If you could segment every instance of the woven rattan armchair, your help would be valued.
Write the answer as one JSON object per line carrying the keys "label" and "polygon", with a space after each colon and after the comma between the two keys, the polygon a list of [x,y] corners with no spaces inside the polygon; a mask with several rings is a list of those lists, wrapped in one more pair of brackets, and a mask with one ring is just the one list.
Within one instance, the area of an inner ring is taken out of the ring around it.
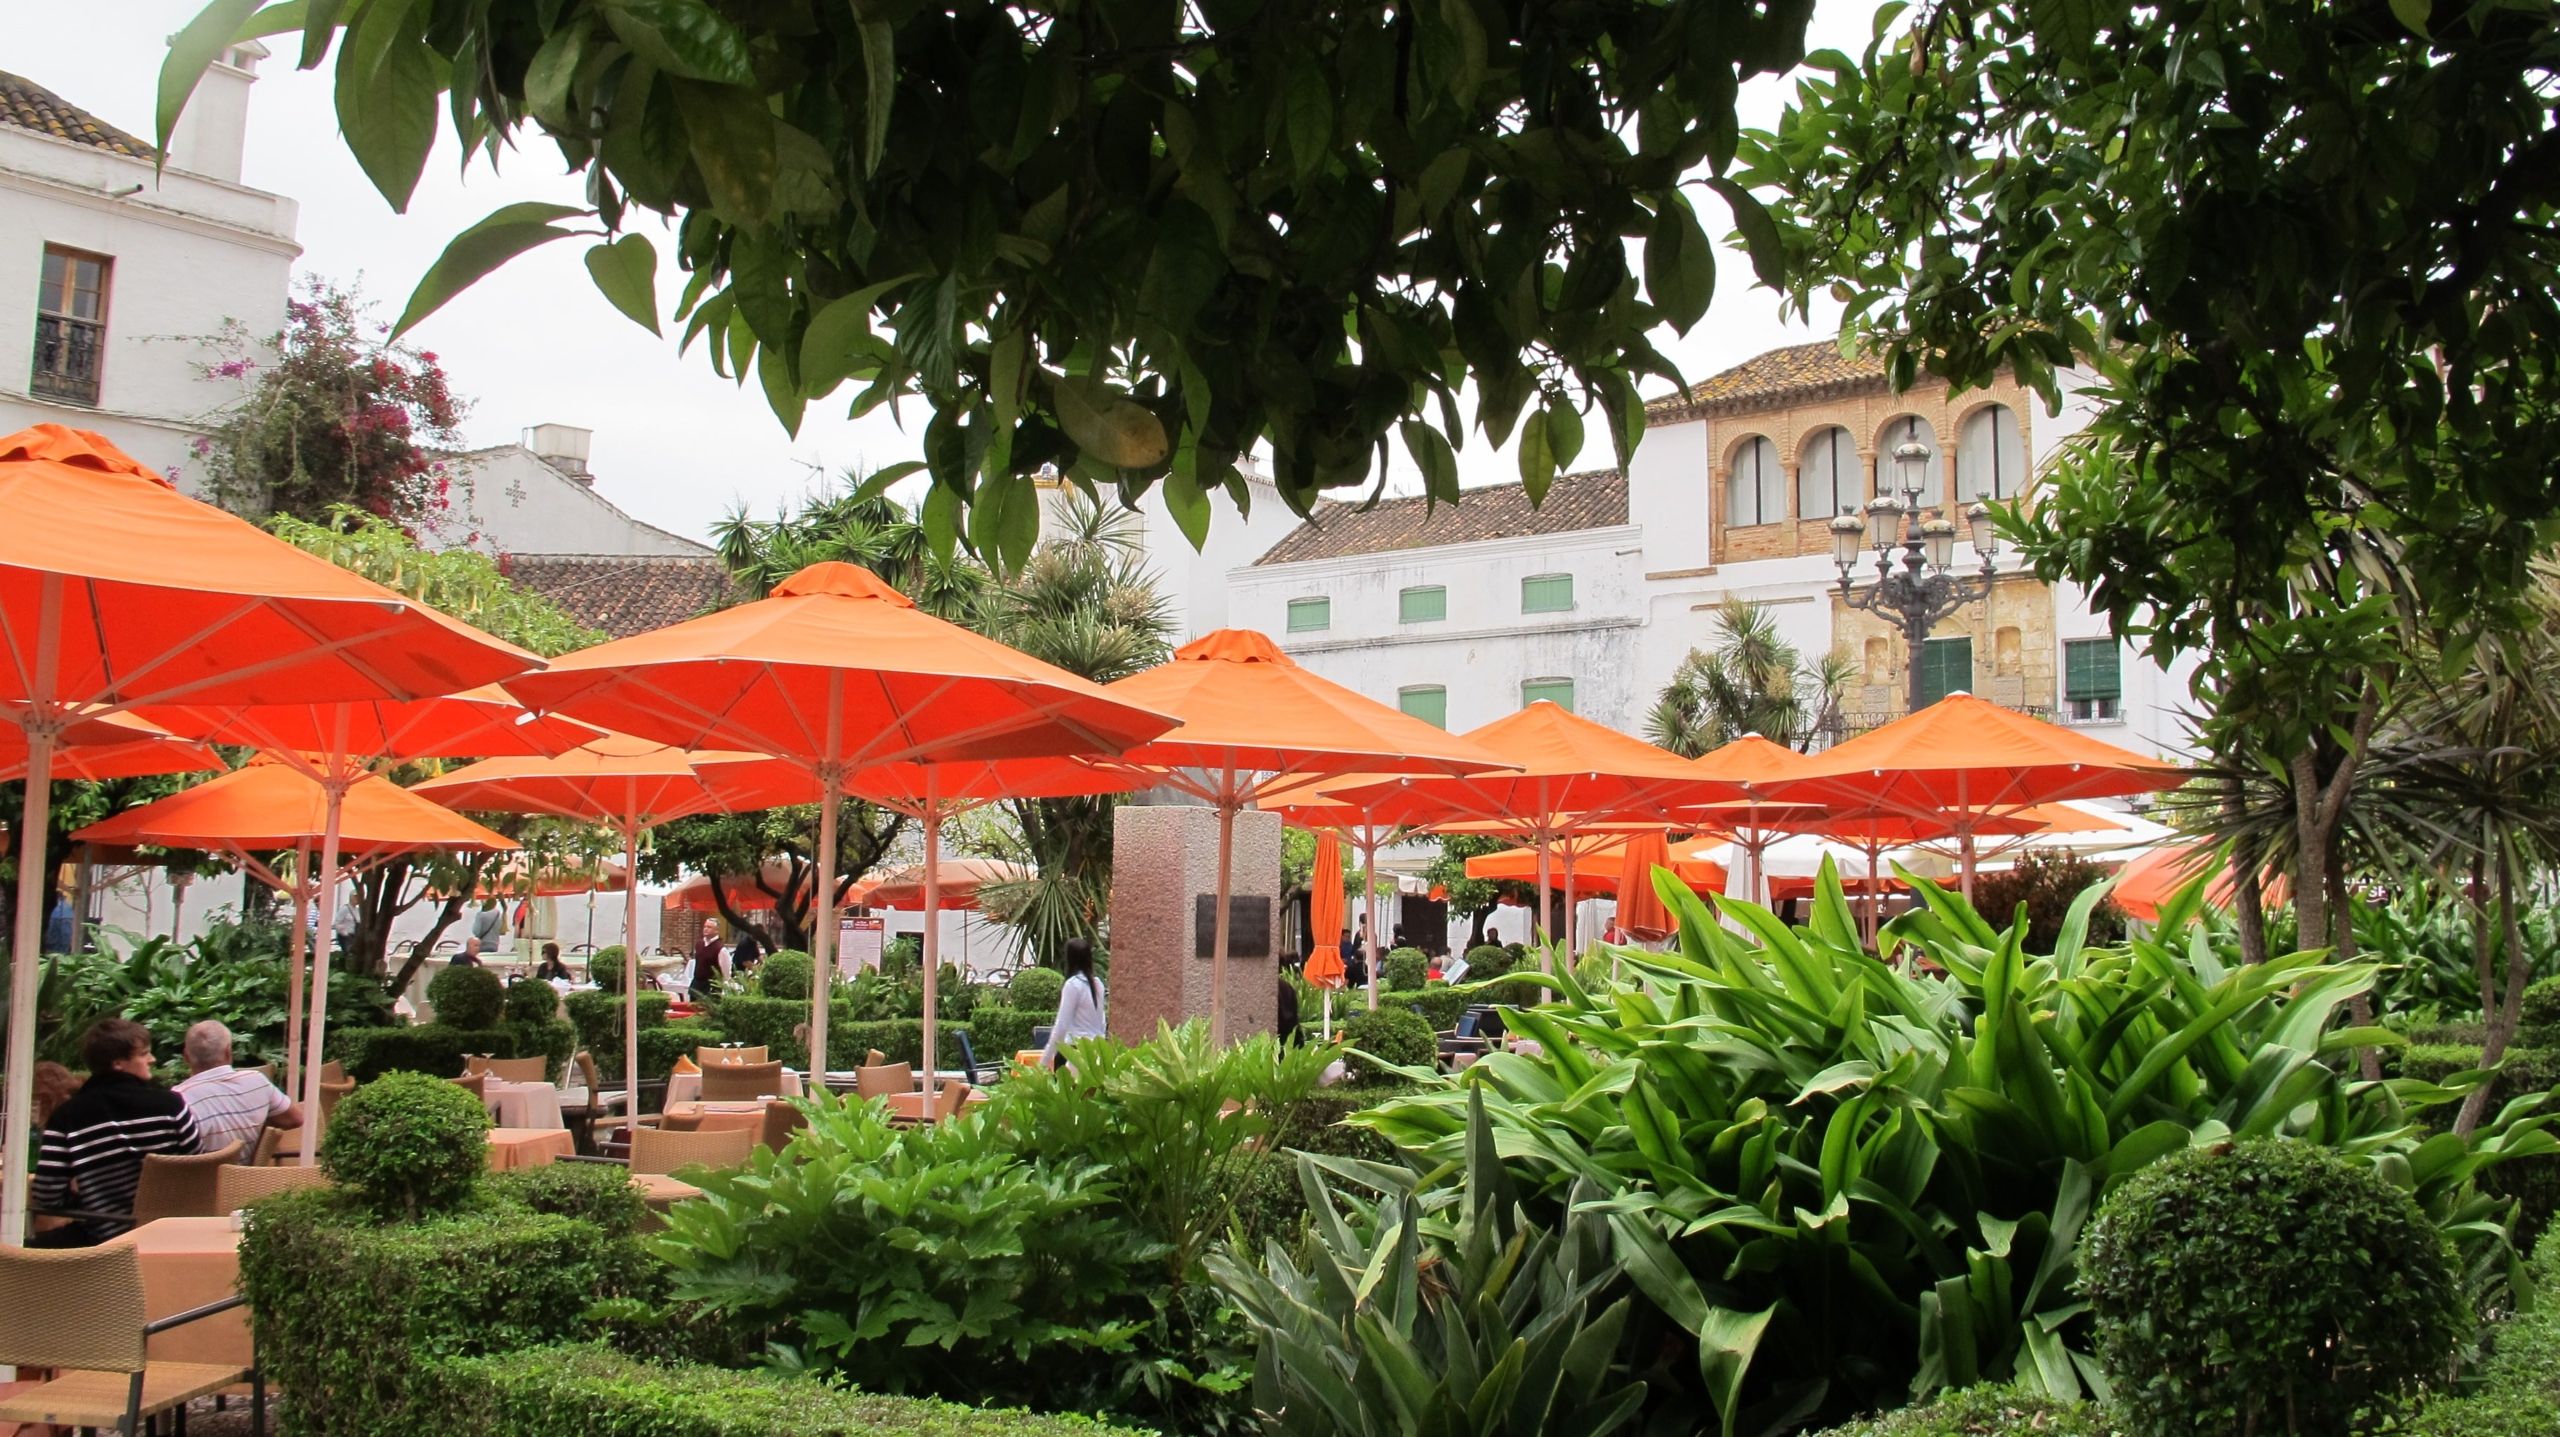
{"label": "woven rattan armchair", "polygon": [[261,1199],[277,1193],[330,1185],[330,1180],[318,1166],[292,1166],[266,1167],[233,1165],[222,1170],[216,1177],[215,1200],[217,1213],[236,1212]]}
{"label": "woven rattan armchair", "polygon": [[483,1074],[505,1082],[528,1083],[542,1083],[548,1080],[547,1060],[540,1056],[507,1059],[473,1056],[466,1059],[466,1072]]}
{"label": "woven rattan armchair", "polygon": [[449,1080],[467,1091],[476,1099],[485,1099],[485,1084],[489,1075],[486,1071],[473,1071]]}
{"label": "woven rattan armchair", "polygon": [[694,1055],[697,1066],[706,1070],[718,1066],[745,1064],[762,1064],[768,1061],[768,1050],[765,1045],[746,1047],[698,1046]]}
{"label": "woven rattan armchair", "polygon": [[147,1419],[246,1380],[251,1384],[253,1433],[265,1431],[265,1386],[257,1367],[149,1360],[146,1352],[150,1336],[242,1305],[237,1295],[170,1317],[149,1321],[139,1253],[130,1242],[85,1249],[0,1249],[0,1363],[55,1371],[54,1379],[0,1398],[0,1422],[109,1430],[133,1437]]}
{"label": "woven rattan armchair", "polygon": [[705,1102],[738,1101],[777,1096],[781,1093],[784,1065],[777,1061],[740,1064],[715,1064],[704,1066],[700,1078],[700,1099]]}
{"label": "woven rattan armchair", "polygon": [[215,1216],[227,1210],[216,1205],[215,1191],[217,1174],[223,1167],[237,1167],[242,1145],[236,1140],[214,1151],[188,1155],[151,1154],[144,1157],[134,1198],[132,1220],[136,1226],[165,1217]]}
{"label": "woven rattan armchair", "polygon": [[900,1094],[908,1094],[917,1091],[913,1066],[904,1062],[863,1066],[856,1071],[856,1091],[858,1096],[865,1099]]}
{"label": "woven rattan armchair", "polygon": [[746,1163],[760,1136],[756,1129],[731,1128],[682,1132],[641,1127],[633,1133],[629,1166],[633,1173],[665,1175],[687,1167],[733,1167]]}
{"label": "woven rattan armchair", "polygon": [[785,1148],[794,1133],[808,1127],[807,1112],[796,1102],[785,1099],[766,1102],[758,1141],[759,1145],[778,1152]]}

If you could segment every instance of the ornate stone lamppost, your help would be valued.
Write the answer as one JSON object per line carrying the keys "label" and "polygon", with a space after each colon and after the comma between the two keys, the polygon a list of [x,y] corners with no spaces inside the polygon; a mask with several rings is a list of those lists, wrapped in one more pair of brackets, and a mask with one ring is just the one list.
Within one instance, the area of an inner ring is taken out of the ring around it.
{"label": "ornate stone lamppost", "polygon": [[[1937,622],[1990,594],[1996,575],[1996,534],[1990,509],[1978,501],[1966,509],[1966,521],[1981,565],[1976,573],[1958,573],[1953,566],[1957,525],[1934,509],[1923,511],[1921,497],[1932,449],[1914,438],[1893,451],[1901,493],[1882,492],[1868,504],[1866,517],[1847,509],[1830,522],[1842,601],[1851,609],[1871,613],[1898,628],[1907,641],[1907,712],[1923,707],[1921,658],[1925,642]],[[1873,520],[1876,581],[1868,588],[1854,588],[1852,573]],[[1898,569],[1893,558],[1897,547],[1904,551]]]}

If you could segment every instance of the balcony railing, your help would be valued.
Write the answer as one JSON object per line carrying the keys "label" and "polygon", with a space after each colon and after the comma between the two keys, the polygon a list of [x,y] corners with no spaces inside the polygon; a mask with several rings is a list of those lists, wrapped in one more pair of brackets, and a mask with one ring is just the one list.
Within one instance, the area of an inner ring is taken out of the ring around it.
{"label": "balcony railing", "polygon": [[37,319],[34,359],[30,387],[33,396],[93,407],[99,403],[103,325],[58,315],[40,314]]}
{"label": "balcony railing", "polygon": [[[1856,737],[1905,716],[1900,708],[1887,709],[1854,709],[1838,711],[1822,728],[1815,747],[1822,748]],[[2049,722],[2057,721],[2056,710],[2050,706],[2003,704],[2002,707],[2029,717]]]}

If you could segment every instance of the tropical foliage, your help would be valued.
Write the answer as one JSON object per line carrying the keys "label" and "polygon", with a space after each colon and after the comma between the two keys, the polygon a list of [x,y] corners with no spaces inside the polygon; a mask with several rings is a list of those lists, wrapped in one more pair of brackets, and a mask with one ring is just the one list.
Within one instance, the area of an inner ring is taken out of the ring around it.
{"label": "tropical foliage", "polygon": [[[233,1031],[235,1058],[244,1064],[283,1060],[287,1044],[287,931],[279,924],[222,919],[183,945],[163,937],[138,937],[111,929],[103,934],[101,951],[48,958],[38,993],[38,1056],[78,1068],[80,1036],[99,1018],[127,1017],[151,1029],[156,1054],[174,1068],[186,1028],[201,1020],[218,1019]],[[377,984],[333,981],[329,996],[329,1028],[352,1030],[386,1022],[390,1001]]]}
{"label": "tropical foliage", "polygon": [[[2466,1139],[2432,1134],[2417,1120],[2459,1102],[2465,1087],[2408,1079],[2355,1082],[2346,1055],[2390,1035],[2338,1026],[2349,1000],[2377,981],[2374,965],[2325,963],[2313,952],[2248,966],[2192,924],[2194,891],[2169,907],[2152,936],[2105,949],[2084,942],[2094,890],[2077,905],[2049,955],[2029,955],[2020,929],[1997,930],[1954,897],[1921,882],[1925,905],[1884,932],[1945,975],[1921,977],[1868,955],[1836,880],[1827,874],[1801,930],[1745,903],[1724,905],[1745,931],[1731,932],[1676,883],[1663,891],[1682,923],[1677,953],[1618,952],[1621,981],[1596,987],[1559,974],[1557,1003],[1508,1019],[1543,1051],[1494,1053],[1470,1068],[1503,1160],[1546,1221],[1585,1183],[1608,1216],[1616,1255],[1648,1302],[1631,1342],[1662,1342],[1665,1323],[1696,1343],[1693,1372],[1649,1374],[1664,1400],[1710,1404],[1726,1434],[1815,1417],[1837,1417],[1984,1380],[2013,1380],[2064,1398],[2105,1389],[2073,1282],[2083,1226],[2109,1190],[2159,1158],[2201,1143],[2279,1135],[2336,1149],[2400,1185],[2459,1247],[2474,1285],[2502,1280],[2511,1258],[2497,1206],[2469,1183],[2489,1165],[2556,1147],[2526,1098]],[[1357,1119],[1439,1162],[1462,1157],[1469,1092],[1443,1091],[1393,1101]]]}
{"label": "tropical foliage", "polygon": [[1839,717],[1842,695],[1854,675],[1850,659],[1838,649],[1810,661],[1784,639],[1766,606],[1730,597],[1718,612],[1712,648],[1691,650],[1675,669],[1646,718],[1647,741],[1691,759],[1750,734],[1802,750],[1831,729]]}

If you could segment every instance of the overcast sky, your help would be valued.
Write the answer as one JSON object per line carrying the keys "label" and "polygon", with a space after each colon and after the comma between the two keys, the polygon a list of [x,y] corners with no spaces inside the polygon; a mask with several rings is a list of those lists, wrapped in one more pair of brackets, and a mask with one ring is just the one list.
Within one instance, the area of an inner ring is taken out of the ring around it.
{"label": "overcast sky", "polygon": [[[753,385],[743,391],[712,373],[700,350],[686,357],[621,317],[595,292],[582,264],[583,244],[572,239],[519,258],[445,307],[415,332],[417,344],[437,354],[472,407],[465,426],[474,445],[512,442],[527,426],[552,421],[594,429],[593,466],[603,493],[642,519],[694,537],[741,502],[760,514],[804,493],[819,473],[918,458],[924,409],[910,403],[905,431],[881,411],[858,423],[812,410],[797,440],[785,434]],[[494,172],[483,159],[461,174],[448,128],[406,215],[395,214],[361,173],[337,136],[326,64],[311,73],[292,70],[295,41],[278,41],[253,94],[244,181],[298,200],[303,271],[360,284],[386,320],[397,313],[417,279],[454,233],[501,205],[526,199],[582,204],[581,187],[537,139]],[[0,67],[22,75],[146,139],[165,39],[200,8],[200,0],[114,0],[111,19],[93,4],[12,7]],[[1772,347],[1829,336],[1837,311],[1817,311],[1818,328],[1782,325],[1775,296],[1754,286],[1746,258],[1723,250],[1712,310],[1684,339],[1665,332],[1657,341],[1692,381]],[[1860,50],[1874,10],[1870,0],[1822,0],[1809,46]],[[1511,455],[1487,450],[1478,438],[1460,456],[1470,486],[1516,479]],[[1773,119],[1793,82],[1763,79],[1743,89],[1743,119],[1752,125]],[[662,256],[661,301],[675,296],[671,240],[652,226]],[[1718,236],[1731,228],[1712,196],[1697,191],[1703,222]],[[1609,453],[1596,425],[1585,458]]]}

